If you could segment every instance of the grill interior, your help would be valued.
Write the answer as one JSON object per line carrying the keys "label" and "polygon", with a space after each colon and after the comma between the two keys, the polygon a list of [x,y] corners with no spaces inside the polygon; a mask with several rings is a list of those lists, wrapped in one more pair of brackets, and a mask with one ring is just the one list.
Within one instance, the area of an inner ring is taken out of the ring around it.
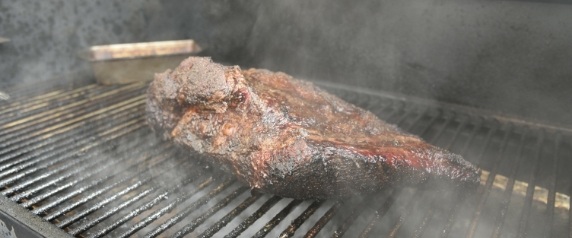
{"label": "grill interior", "polygon": [[254,194],[247,188],[213,168],[189,158],[189,154],[159,140],[146,126],[144,116],[144,99],[146,84],[140,83],[117,86],[101,86],[86,80],[60,84],[2,85],[3,90],[10,93],[12,99],[0,102],[0,193],[11,201],[3,206],[23,208],[41,219],[22,221],[30,227],[37,228],[40,220],[47,221],[58,229],[45,228],[44,235],[58,237],[61,230],[75,237],[291,237],[514,237],[572,237],[572,216],[569,196],[572,192],[572,138],[569,130],[512,119],[473,109],[420,100],[386,93],[317,82],[321,86],[350,102],[373,112],[381,118],[423,138],[432,143],[460,154],[483,169],[482,184],[476,191],[470,192],[457,188],[426,189],[396,188],[366,197],[357,197],[346,200],[302,201],[262,194]]}

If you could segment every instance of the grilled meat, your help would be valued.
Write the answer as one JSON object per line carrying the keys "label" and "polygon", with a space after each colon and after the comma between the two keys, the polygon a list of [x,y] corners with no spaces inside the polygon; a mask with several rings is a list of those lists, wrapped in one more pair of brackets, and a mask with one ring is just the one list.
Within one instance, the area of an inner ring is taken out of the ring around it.
{"label": "grilled meat", "polygon": [[416,136],[404,133],[394,126],[384,122],[371,113],[350,104],[318,88],[310,83],[295,79],[286,74],[257,69],[241,70],[238,66],[228,67],[214,63],[209,58],[191,57],[182,62],[177,68],[156,75],[148,90],[147,110],[148,122],[154,129],[177,144],[201,154],[204,159],[230,172],[253,189],[286,197],[299,198],[321,198],[347,196],[352,194],[373,192],[394,185],[419,185],[431,178],[451,181],[455,184],[478,184],[480,171],[460,156],[428,144]]}

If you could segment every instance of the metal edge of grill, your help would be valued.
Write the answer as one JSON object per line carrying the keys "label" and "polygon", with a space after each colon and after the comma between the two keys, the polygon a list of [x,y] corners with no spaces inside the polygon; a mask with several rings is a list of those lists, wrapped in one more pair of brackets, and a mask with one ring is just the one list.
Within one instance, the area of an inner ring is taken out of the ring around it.
{"label": "metal edge of grill", "polygon": [[[504,151],[531,152],[534,166],[503,167],[503,160],[482,162],[483,154],[473,156],[480,158],[476,164],[491,168],[484,173],[482,189],[475,200],[476,204],[466,235],[470,238],[483,229],[481,212],[492,216],[496,222],[492,229],[492,236],[497,237],[511,224],[505,225],[506,213],[514,210],[516,195],[525,208],[518,218],[516,234],[523,237],[527,234],[526,226],[530,221],[530,211],[536,201],[546,203],[546,232],[554,232],[554,210],[563,205],[570,213],[570,181],[556,181],[559,169],[557,165],[567,161],[557,161],[559,146],[570,139],[569,129],[531,123],[474,109],[335,84],[318,82],[317,84],[351,102],[370,110],[404,129],[421,135],[427,140],[446,148],[456,146],[465,151],[476,135],[470,131],[478,131],[482,125],[490,126],[487,134],[497,138],[498,153],[488,155],[501,158]],[[468,212],[465,207],[459,207],[464,198],[449,198],[454,205],[451,209],[432,208],[440,204],[431,201],[427,204],[413,199],[396,207],[396,200],[426,194],[437,196],[426,191],[405,189],[391,190],[380,194],[381,198],[373,213],[359,203],[373,203],[372,198],[344,203],[328,201],[298,201],[257,194],[249,195],[245,188],[237,185],[230,180],[201,180],[197,174],[195,189],[197,193],[190,194],[183,199],[176,199],[161,209],[137,212],[123,217],[127,219],[142,216],[141,220],[114,234],[118,236],[129,236],[141,231],[151,237],[160,236],[163,231],[176,228],[180,231],[171,235],[197,234],[197,228],[206,237],[225,231],[232,237],[247,233],[259,237],[271,234],[286,237],[305,231],[308,238],[329,231],[335,238],[348,234],[360,234],[361,238],[379,232],[386,222],[391,223],[389,230],[390,238],[403,231],[408,219],[417,225],[407,234],[417,237],[427,233],[437,234],[430,224],[437,223],[442,229],[441,237],[448,237],[457,228],[459,213]],[[110,135],[117,140],[116,131],[131,135],[142,129],[140,108],[145,85],[130,85],[118,87],[105,87],[86,84],[77,86],[77,91],[61,90],[53,95],[49,93],[53,88],[46,89],[44,94],[29,95],[12,107],[0,104],[0,111],[13,113],[0,119],[2,128],[8,128],[8,133],[1,132],[2,143],[8,152],[0,154],[0,161],[6,156],[22,149],[21,144],[42,148],[52,143],[62,143],[68,133],[91,133],[91,137],[81,141],[86,145]],[[111,232],[124,224],[112,225],[96,234],[83,234],[98,223],[83,218],[96,214],[95,218],[104,220],[114,215],[114,208],[106,211],[108,205],[130,207],[149,194],[154,194],[159,200],[146,200],[151,207],[166,199],[158,189],[145,184],[150,180],[134,180],[117,191],[122,197],[131,194],[127,199],[97,197],[113,189],[116,184],[138,177],[133,174],[115,181],[108,190],[103,190],[94,181],[92,186],[100,189],[93,193],[96,200],[81,199],[81,193],[73,192],[67,196],[79,200],[53,213],[39,216],[53,207],[49,204],[33,207],[37,203],[50,198],[51,194],[69,190],[81,184],[86,186],[90,176],[104,184],[108,178],[81,174],[92,165],[65,164],[54,169],[63,173],[58,178],[55,171],[37,179],[25,177],[35,173],[34,165],[42,164],[46,170],[56,163],[40,153],[35,154],[45,160],[34,162],[35,157],[29,156],[6,166],[0,163],[0,183],[10,185],[24,179],[18,185],[2,189],[3,197],[0,205],[1,209],[27,226],[48,236],[61,237],[65,232],[57,226],[64,227],[72,234],[93,237]],[[552,169],[556,173],[547,184],[537,184],[539,169],[538,162],[545,144],[555,142],[556,148],[552,155]],[[108,133],[114,126],[95,128],[84,128],[86,123],[97,122],[108,116],[121,118],[120,128]],[[489,211],[487,201],[498,194],[493,189],[501,190],[499,213]],[[419,218],[411,219],[412,211],[402,207],[411,205],[423,208]],[[131,153],[143,155],[150,162],[165,160],[143,151]],[[23,177],[5,177],[21,170],[5,170],[19,165],[25,173]],[[67,180],[72,185],[59,187],[54,193],[45,190]],[[191,213],[198,213],[189,224],[181,225]],[[454,145],[459,136],[466,137],[464,145]],[[14,113],[28,105],[37,105],[22,113]],[[482,138],[482,147],[485,152],[490,140]],[[66,110],[74,112],[73,116],[65,116]],[[44,177],[52,180],[38,185]],[[35,151],[23,151],[21,155],[28,155]],[[169,219],[160,221],[160,217],[169,215]],[[568,224],[568,233],[572,235],[572,227]],[[52,199],[53,204],[66,202]],[[61,161],[74,161],[68,158],[60,158]],[[523,170],[529,171],[521,180]],[[532,144],[534,148],[526,148],[525,144]],[[42,197],[33,197],[42,191]],[[45,138],[49,141],[44,143],[39,138]],[[172,211],[182,212],[173,216]],[[144,190],[133,195],[137,189]],[[73,227],[74,222],[82,223]],[[37,126],[28,127],[26,123]]]}

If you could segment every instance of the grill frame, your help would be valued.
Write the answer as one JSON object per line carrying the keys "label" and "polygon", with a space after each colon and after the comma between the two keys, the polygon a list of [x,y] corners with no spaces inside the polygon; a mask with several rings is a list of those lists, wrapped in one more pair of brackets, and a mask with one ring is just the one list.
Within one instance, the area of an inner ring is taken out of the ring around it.
{"label": "grill frame", "polygon": [[[506,133],[503,140],[508,140],[509,136],[516,133],[522,137],[523,143],[528,137],[526,128],[536,131],[541,131],[543,135],[558,133],[561,135],[555,141],[556,146],[560,145],[560,140],[569,140],[572,130],[555,126],[529,122],[477,109],[443,103],[399,95],[386,92],[373,91],[365,89],[349,87],[346,85],[342,85],[317,81],[316,83],[324,88],[335,92],[336,90],[349,91],[362,95],[368,95],[368,97],[381,97],[394,101],[389,104],[400,104],[396,106],[391,106],[384,102],[382,107],[380,107],[376,114],[382,113],[393,123],[408,131],[415,131],[424,136],[427,141],[435,141],[442,140],[444,133],[453,134],[448,136],[446,142],[441,142],[441,146],[447,148],[451,147],[456,143],[456,138],[465,132],[464,128],[472,123],[476,125],[472,127],[476,131],[483,125],[490,124],[490,136],[498,131]],[[264,204],[245,220],[232,231],[238,234],[245,231],[277,203],[285,205],[280,211],[276,212],[275,216],[269,220],[264,229],[255,234],[255,236],[262,236],[270,232],[272,228],[278,224],[277,222],[286,218],[291,210],[299,205],[301,201],[283,201],[283,199],[273,198],[265,198]],[[19,200],[27,196],[17,196],[18,199],[9,199],[3,196],[2,197],[0,209],[4,211],[16,211],[15,213],[6,213],[21,221],[27,226],[35,230],[40,231],[45,235],[56,237],[62,237],[62,230],[51,223],[46,222],[33,214],[28,210],[12,200]],[[379,204],[378,208],[372,219],[369,219],[365,229],[360,233],[360,237],[366,237],[379,229],[379,224],[395,202],[395,198],[404,191],[388,191],[388,197],[393,199],[385,200],[383,204]],[[336,202],[325,206],[323,214],[308,231],[307,237],[313,237],[327,226],[332,226],[330,222],[343,207],[341,203]],[[281,236],[285,236],[294,232],[306,221],[318,210],[324,205],[322,201],[315,201],[306,208],[294,221],[282,231]],[[242,205],[231,211],[230,215],[222,217],[219,223],[213,224],[214,229],[208,229],[204,231],[214,234],[248,207],[261,199],[262,195],[254,195],[240,203]],[[226,196],[219,204],[217,209],[207,211],[206,215],[201,215],[192,222],[194,225],[182,227],[183,231],[179,234],[185,234],[184,230],[190,230],[198,227],[212,215],[218,211],[218,208],[222,208],[237,197],[241,197],[246,190],[238,187],[230,198]],[[430,224],[434,219],[435,213],[440,211],[432,208],[436,205],[432,202],[419,220],[417,228],[411,235],[417,237],[423,234]],[[479,193],[478,203],[476,209],[481,212],[489,196],[488,192],[494,188],[496,179],[490,179],[499,172],[494,169],[485,176],[485,185],[484,192]],[[444,228],[443,237],[450,236],[449,232],[454,228],[458,211],[463,208],[457,206],[462,203],[458,202],[466,198],[458,197],[453,198],[456,205],[449,210]],[[340,237],[350,229],[354,220],[363,213],[358,212],[347,217],[339,224],[334,227],[328,227],[328,231],[333,231],[334,237]],[[513,192],[505,192],[505,200],[502,204],[501,211],[497,216],[495,231],[502,231],[506,212],[510,208]],[[403,220],[409,217],[412,211],[405,210],[396,221],[391,230],[390,235],[396,235],[400,228],[403,224]],[[527,232],[525,228],[529,218],[530,214],[526,210],[521,216],[517,235],[523,235]],[[132,96],[136,99],[128,99],[126,105],[132,105],[128,103],[134,103],[140,106],[143,105],[137,100],[142,100],[143,96],[137,96],[138,93],[143,93],[142,89],[131,91],[126,97]],[[467,236],[472,237],[478,229],[480,212],[473,217]],[[526,199],[525,206],[530,207],[533,202],[533,195],[537,186],[528,186],[526,192]],[[124,232],[125,236],[130,235],[131,230],[135,232],[156,220],[149,220],[137,223],[131,229]],[[352,99],[350,94],[346,100],[357,104],[361,106],[373,103],[363,98]],[[514,179],[520,169],[516,168],[512,172],[515,176],[509,176],[506,187],[513,187],[519,183]],[[142,128],[141,119],[136,119],[138,115],[141,116],[141,111],[139,114],[135,114],[128,120],[137,125],[136,131]],[[144,86],[131,86],[127,85],[108,89],[123,93],[125,89],[131,87],[135,88],[139,87],[144,88]],[[476,135],[475,133],[470,133],[470,137],[463,146],[462,151],[467,150]],[[552,208],[556,200],[556,193],[549,193],[546,203],[551,204]],[[556,147],[554,154],[554,164],[553,169],[557,172],[558,157],[558,147]],[[97,113],[91,112],[85,112],[83,115],[87,118],[99,118]],[[79,94],[68,92],[68,94],[89,99],[89,94]],[[554,209],[547,211],[547,219],[554,219]],[[428,114],[430,118],[421,129],[419,124]],[[77,120],[71,124],[81,128],[82,123],[86,123],[82,120]],[[121,115],[125,114],[121,106],[116,106],[116,113]],[[554,191],[557,187],[556,175],[550,185]],[[221,191],[232,186],[231,182],[223,182],[224,186],[222,187]],[[418,191],[420,192],[406,193],[410,197],[424,193],[426,191]],[[486,144],[482,146],[484,152],[492,140],[485,139]],[[533,173],[531,181],[535,181],[538,166],[537,165]],[[174,224],[178,221],[185,219],[186,215],[182,214],[177,220],[173,220]],[[161,228],[154,231],[150,231],[150,235],[160,234]],[[448,131],[449,125],[456,125],[456,129],[452,132]],[[572,234],[572,222],[569,215],[569,233]],[[166,208],[163,212],[157,213],[157,217],[165,214],[170,210]],[[104,108],[101,112],[103,116],[109,115],[108,110]],[[553,224],[549,223],[551,227],[544,228],[550,233],[553,229]],[[49,215],[47,220],[51,220],[59,215]],[[198,208],[207,201],[196,202]],[[497,154],[501,159],[504,148],[500,148],[500,154]],[[538,144],[542,145],[544,138],[538,139]],[[409,202],[413,205],[419,203],[413,199]],[[80,229],[74,228],[72,232],[78,234]],[[434,128],[434,123],[440,123],[441,127]],[[538,160],[542,151],[539,150],[536,156]],[[525,144],[519,144],[521,151]],[[82,107],[84,110],[89,111],[89,107]],[[19,145],[17,143],[12,143],[7,146]],[[52,107],[47,108],[59,108],[59,104]],[[20,189],[10,189],[17,193]],[[24,118],[30,114],[19,115]],[[95,135],[100,135],[100,132],[94,131]],[[262,216],[255,213],[259,211],[262,212]],[[501,164],[503,161],[496,161],[495,163]],[[43,97],[36,100],[40,103]],[[46,133],[52,133],[52,130],[47,130]],[[475,117],[466,117],[466,115],[472,115]],[[209,181],[205,186],[211,186]],[[187,213],[192,213],[187,207]],[[505,129],[507,124],[512,126]],[[54,130],[61,129],[61,127],[56,127]],[[28,102],[35,102],[36,98]],[[484,157],[484,153],[477,156]],[[495,232],[493,236],[501,233]],[[5,109],[0,106],[0,111]],[[69,120],[74,120],[73,115]],[[3,190],[2,193],[10,194]],[[59,90],[65,94],[65,90]],[[116,98],[115,101],[123,101]],[[57,135],[63,136],[63,132]],[[438,108],[437,112],[432,109]],[[168,229],[171,225],[163,228]],[[36,217],[33,219],[27,219],[31,217]],[[95,129],[103,130],[100,127]],[[2,170],[2,175],[6,172]],[[77,105],[84,106],[82,103]],[[498,169],[498,166],[492,167]],[[1,182],[6,179],[0,179]],[[571,184],[569,190],[572,190]],[[320,204],[320,207],[314,204]],[[73,123],[81,123],[77,125]],[[22,215],[24,213],[29,215]]]}

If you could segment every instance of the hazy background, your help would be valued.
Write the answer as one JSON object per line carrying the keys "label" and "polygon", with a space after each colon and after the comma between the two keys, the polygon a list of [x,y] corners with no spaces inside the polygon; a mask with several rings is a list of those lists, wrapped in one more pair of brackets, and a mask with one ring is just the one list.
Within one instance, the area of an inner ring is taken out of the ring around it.
{"label": "hazy background", "polygon": [[0,1],[0,36],[10,38],[11,42],[0,45],[0,82],[30,82],[79,77],[91,77],[88,64],[77,57],[77,52],[92,45],[192,38],[208,48],[205,53],[220,61],[283,71],[302,78],[325,80],[374,89],[383,90],[487,109],[540,121],[572,125],[572,45],[572,5],[559,1],[425,0],[408,0],[394,1],[382,0],[250,1],[217,0],[205,1],[164,1],[158,0],[130,1],[81,1],[48,0],[44,1]]}

